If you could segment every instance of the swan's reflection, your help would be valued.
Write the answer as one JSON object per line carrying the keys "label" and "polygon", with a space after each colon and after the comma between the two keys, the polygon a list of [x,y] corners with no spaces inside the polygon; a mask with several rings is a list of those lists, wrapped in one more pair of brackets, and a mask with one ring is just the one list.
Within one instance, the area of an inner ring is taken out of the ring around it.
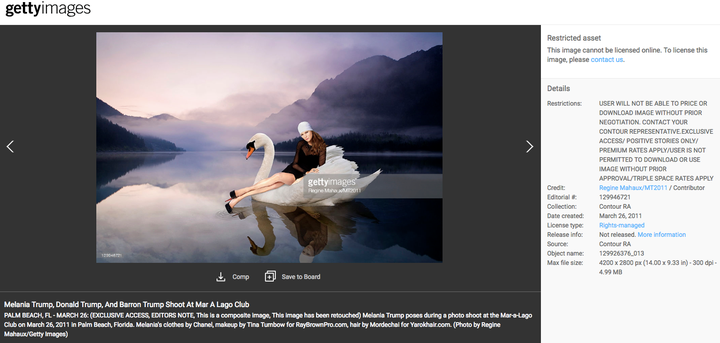
{"label": "swan's reflection", "polygon": [[364,218],[376,222],[378,221],[369,209],[359,202],[349,202],[330,207],[310,207],[284,206],[260,202],[253,200],[251,207],[235,208],[233,212],[241,220],[254,215],[257,221],[258,227],[264,238],[264,243],[261,247],[249,236],[247,237],[250,242],[250,249],[255,255],[266,256],[271,253],[275,245],[276,238],[273,225],[267,211],[268,207],[278,213],[284,225],[289,231],[291,235],[297,239],[298,243],[303,248],[298,261],[306,263],[312,262],[314,258],[324,250],[333,251],[342,251],[342,235],[349,235],[356,232],[356,218]]}

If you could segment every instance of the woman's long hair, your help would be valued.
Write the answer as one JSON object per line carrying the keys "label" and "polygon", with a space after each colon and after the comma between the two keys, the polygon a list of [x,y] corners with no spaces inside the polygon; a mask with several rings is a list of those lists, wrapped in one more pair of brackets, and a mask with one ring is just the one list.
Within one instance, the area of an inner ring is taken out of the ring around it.
{"label": "woman's long hair", "polygon": [[327,146],[323,139],[317,132],[313,131],[311,131],[312,136],[311,141],[312,145],[310,148],[310,154],[313,155],[318,155],[320,151],[325,151],[325,150]]}

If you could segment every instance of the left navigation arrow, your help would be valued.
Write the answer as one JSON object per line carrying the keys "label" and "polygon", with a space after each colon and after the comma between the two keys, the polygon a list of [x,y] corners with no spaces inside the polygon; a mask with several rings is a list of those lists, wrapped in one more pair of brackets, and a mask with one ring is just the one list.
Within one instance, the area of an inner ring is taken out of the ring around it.
{"label": "left navigation arrow", "polygon": [[10,150],[11,153],[15,153],[14,152],[10,147],[10,145],[15,141],[13,140],[6,146],[8,150]]}

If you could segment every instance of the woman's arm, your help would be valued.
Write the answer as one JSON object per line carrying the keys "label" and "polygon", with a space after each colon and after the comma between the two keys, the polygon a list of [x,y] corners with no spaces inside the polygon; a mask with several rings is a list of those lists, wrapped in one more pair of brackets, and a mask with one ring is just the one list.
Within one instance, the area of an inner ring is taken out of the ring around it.
{"label": "woman's arm", "polygon": [[293,162],[292,167],[297,170],[304,174],[307,172],[307,171],[300,167],[299,164],[299,159],[300,151],[303,150],[307,155],[306,147],[307,149],[307,144],[304,140],[300,140],[296,148],[296,153]]}
{"label": "woman's arm", "polygon": [[326,158],[326,149],[322,149],[319,153],[319,166],[321,166],[325,164]]}

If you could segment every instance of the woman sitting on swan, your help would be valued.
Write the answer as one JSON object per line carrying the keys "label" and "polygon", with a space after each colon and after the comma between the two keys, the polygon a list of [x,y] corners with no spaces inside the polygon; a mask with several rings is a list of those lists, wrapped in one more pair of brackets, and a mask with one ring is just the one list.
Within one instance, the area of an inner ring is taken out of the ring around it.
{"label": "woman sitting on swan", "polygon": [[[275,174],[263,180],[258,181],[252,186],[236,190],[230,192],[230,202],[224,206],[229,214],[234,206],[245,197],[269,191],[280,187],[284,185],[291,185],[308,173],[318,173],[318,167],[325,164],[326,156],[326,145],[323,139],[317,132],[313,131],[309,123],[304,121],[297,126],[302,139],[297,144],[295,156],[293,162],[281,172]],[[254,141],[247,144],[248,151],[248,158],[255,149]]]}

